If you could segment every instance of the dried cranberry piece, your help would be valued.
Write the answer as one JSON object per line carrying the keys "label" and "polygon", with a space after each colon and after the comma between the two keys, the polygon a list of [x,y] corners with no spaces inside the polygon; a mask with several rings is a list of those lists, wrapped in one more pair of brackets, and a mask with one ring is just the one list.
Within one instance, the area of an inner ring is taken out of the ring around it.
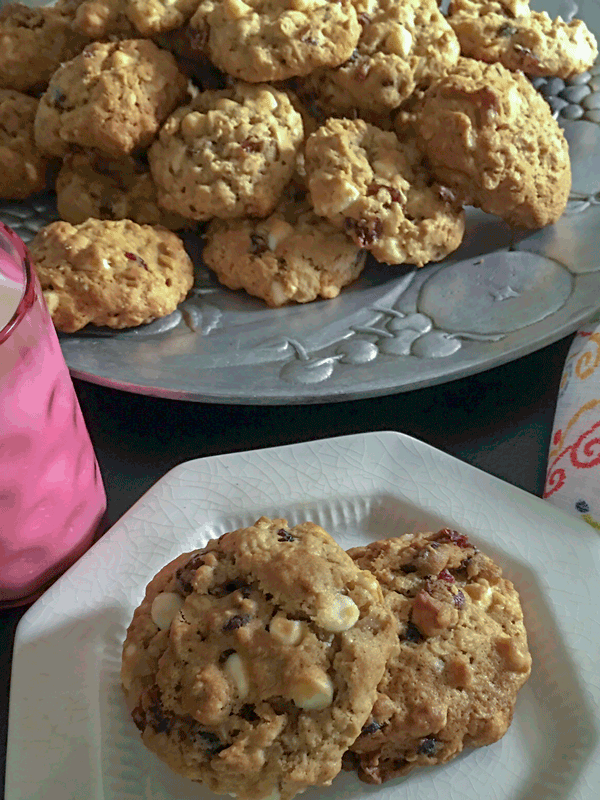
{"label": "dried cranberry piece", "polygon": [[364,219],[358,220],[349,217],[345,219],[345,227],[348,233],[353,234],[356,238],[361,247],[368,247],[373,245],[380,237],[383,227],[380,219],[368,220]]}
{"label": "dried cranberry piece", "polygon": [[455,530],[446,528],[439,531],[436,538],[440,541],[449,541],[457,545],[458,547],[463,548],[472,547],[472,546],[467,537]]}
{"label": "dried cranberry piece", "polygon": [[365,81],[370,71],[371,66],[368,60],[365,59],[356,67],[354,76],[356,81],[361,82]]}
{"label": "dried cranberry piece", "polygon": [[420,743],[417,749],[417,753],[420,755],[431,756],[435,754],[437,747],[438,743],[436,739],[432,737],[425,737]]}
{"label": "dried cranberry piece", "polygon": [[250,238],[251,244],[250,249],[250,253],[254,255],[260,255],[268,250],[268,246],[266,240],[257,234],[251,234]]}
{"label": "dried cranberry piece", "polygon": [[380,730],[384,727],[383,723],[378,722],[374,720],[364,725],[361,730],[360,736],[365,736],[374,734]]}
{"label": "dried cranberry piece", "polygon": [[378,193],[382,189],[387,191],[390,195],[392,202],[402,203],[402,196],[399,191],[395,188],[384,184],[377,183],[373,183],[368,187],[367,192],[367,196],[372,196]]}
{"label": "dried cranberry piece", "polygon": [[251,616],[246,614],[247,615],[234,615],[223,625],[222,630],[224,632],[230,632],[238,629],[246,625],[251,620]]}
{"label": "dried cranberry piece", "polygon": [[244,597],[250,594],[250,588],[241,577],[218,586],[213,587],[209,592],[210,596],[223,597],[236,591],[241,591]]}
{"label": "dried cranberry piece", "polygon": [[260,152],[263,148],[263,142],[257,141],[249,137],[240,143],[240,146],[245,152],[252,153]]}
{"label": "dried cranberry piece", "polygon": [[146,715],[142,705],[137,705],[131,713],[132,718],[136,726],[139,730],[143,732],[146,726]]}
{"label": "dried cranberry piece", "polygon": [[177,570],[175,574],[175,578],[179,588],[181,589],[184,594],[189,594],[193,591],[192,580],[193,574],[204,562],[202,557],[203,553],[200,552],[193,555],[189,561],[182,567]]}
{"label": "dried cranberry piece", "polygon": [[148,266],[146,262],[138,255],[131,252],[124,252],[125,257],[129,260],[134,261],[144,268],[144,269],[148,270]]}
{"label": "dried cranberry piece", "polygon": [[289,542],[297,540],[290,532],[282,528],[277,531],[278,541],[283,542]]}
{"label": "dried cranberry piece", "polygon": [[404,635],[400,637],[403,640],[412,643],[418,643],[422,642],[425,638],[417,626],[410,621],[406,623],[406,627]]}
{"label": "dried cranberry piece", "polygon": [[450,573],[448,569],[444,569],[438,574],[437,579],[445,582],[451,584],[455,582],[454,576]]}
{"label": "dried cranberry piece", "polygon": [[146,721],[156,733],[164,733],[169,734],[174,726],[175,720],[174,716],[163,707],[160,690],[155,686],[149,693],[150,703],[146,715]]}
{"label": "dried cranberry piece", "polygon": [[465,602],[465,598],[464,593],[459,589],[456,594],[453,598],[453,603],[455,607],[459,609],[463,607]]}
{"label": "dried cranberry piece", "polygon": [[213,733],[202,729],[199,723],[191,722],[187,729],[184,728],[180,729],[180,738],[190,740],[200,748],[211,755],[217,754],[228,747]]}

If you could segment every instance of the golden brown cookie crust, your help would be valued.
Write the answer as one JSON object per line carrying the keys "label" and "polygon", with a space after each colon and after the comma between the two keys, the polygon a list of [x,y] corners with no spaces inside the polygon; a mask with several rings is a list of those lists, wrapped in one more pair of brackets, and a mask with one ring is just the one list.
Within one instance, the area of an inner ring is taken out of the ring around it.
{"label": "golden brown cookie crust", "polygon": [[163,207],[191,219],[206,220],[212,217],[231,218],[246,216],[266,216],[272,212],[293,174],[297,154],[303,139],[302,119],[285,93],[265,84],[254,85],[237,83],[229,89],[203,92],[188,105],[180,107],[167,121],[149,152],[150,167],[159,192],[159,201]]}
{"label": "golden brown cookie crust", "polygon": [[545,12],[532,11],[525,0],[453,0],[450,5],[448,21],[459,38],[462,55],[491,63],[500,63],[512,71],[520,70],[532,76],[553,76],[568,78],[586,71],[593,65],[598,53],[596,40],[583,21],[578,19],[566,22],[559,17],[553,21]]}
{"label": "golden brown cookie crust", "polygon": [[464,214],[452,194],[433,181],[422,162],[422,156],[414,140],[400,142],[394,133],[382,131],[361,120],[341,120],[332,118],[308,138],[306,146],[306,168],[311,199],[317,213],[343,229],[360,246],[371,251],[378,260],[392,264],[410,263],[419,266],[442,259],[460,245],[464,231]]}
{"label": "golden brown cookie crust", "polygon": [[338,68],[317,70],[302,82],[304,93],[314,93],[323,109],[336,116],[346,115],[354,109],[381,114],[388,113],[397,107],[412,94],[416,87],[428,84],[447,73],[458,60],[460,49],[456,36],[438,8],[435,0],[408,0],[399,4],[396,0],[354,0],[362,30],[358,43],[350,58]]}
{"label": "golden brown cookie crust", "polygon": [[505,733],[511,721],[517,693],[530,674],[531,661],[519,598],[511,582],[502,576],[502,570],[458,532],[446,528],[436,533],[413,534],[381,541],[347,551],[362,569],[369,569],[380,582],[389,608],[394,612],[400,627],[400,652],[390,659],[371,715],[351,750],[362,781],[377,784],[408,772],[417,766],[445,763],[467,747],[480,747],[496,741]]}
{"label": "golden brown cookie crust", "polygon": [[173,213],[167,211],[158,205],[157,190],[147,165],[131,157],[116,161],[94,151],[70,153],[66,156],[56,180],[57,206],[61,219],[74,225],[79,224],[90,218],[115,220],[128,219],[142,225],[160,225],[173,231],[194,226],[193,222]]}
{"label": "golden brown cookie crust", "polygon": [[366,252],[358,247],[342,232],[325,219],[318,217],[301,192],[297,199],[284,199],[266,220],[244,219],[227,221],[213,220],[205,233],[206,245],[203,252],[203,260],[216,274],[220,282],[231,289],[241,289],[264,300],[270,307],[279,307],[290,302],[305,303],[320,298],[331,299],[337,296],[342,288],[357,278],[364,267]]}
{"label": "golden brown cookie crust", "polygon": [[416,124],[432,168],[439,179],[458,192],[466,203],[475,205],[487,212],[502,217],[510,224],[535,229],[555,222],[565,209],[571,185],[571,172],[567,142],[547,103],[522,74],[511,72],[499,64],[489,65],[467,58],[460,60],[453,73],[432,85],[425,93],[422,108]]}
{"label": "golden brown cookie crust", "polygon": [[35,143],[34,136],[34,122],[38,101],[30,96],[14,91],[0,89],[0,199],[23,199],[46,188],[48,164],[47,158],[41,154]]}
{"label": "golden brown cookie crust", "polygon": [[42,90],[46,87],[51,76],[62,62],[70,59],[83,50],[89,39],[76,33],[72,27],[73,13],[69,6],[33,8],[17,3],[11,3],[0,8],[0,88],[8,88],[23,92],[33,92]]}
{"label": "golden brown cookie crust", "polygon": [[124,40],[116,42],[95,42],[87,46],[83,53],[60,67],[54,74],[46,91],[40,100],[35,127],[36,140],[40,148],[49,154],[63,157],[73,146],[96,149],[117,159],[147,147],[156,135],[161,124],[176,106],[186,97],[188,79],[179,71],[174,57],[148,40]]}
{"label": "golden brown cookie crust", "polygon": [[227,533],[204,548],[177,558],[151,581],[142,604],[136,609],[123,650],[122,681],[129,709],[145,744],[172,768],[220,793],[231,792],[243,800],[269,797],[287,800],[310,785],[328,785],[340,769],[342,753],[358,734],[369,713],[386,660],[397,644],[397,628],[384,604],[380,588],[369,573],[361,571],[321,527],[308,522],[290,528],[286,520],[261,518],[251,527]]}
{"label": "golden brown cookie crust", "polygon": [[193,264],[176,234],[159,227],[142,226],[128,220],[110,221],[90,219],[76,226],[60,220],[41,229],[30,244],[30,250],[48,307],[57,330],[72,333],[91,323],[119,329],[139,325],[170,314],[185,297],[193,284]]}
{"label": "golden brown cookie crust", "polygon": [[214,64],[229,74],[250,82],[281,80],[300,75],[306,75],[320,66],[335,66],[341,64],[351,55],[359,38],[360,28],[355,10],[350,0],[335,2],[327,0],[213,0],[202,0],[191,20],[191,26],[199,31]]}

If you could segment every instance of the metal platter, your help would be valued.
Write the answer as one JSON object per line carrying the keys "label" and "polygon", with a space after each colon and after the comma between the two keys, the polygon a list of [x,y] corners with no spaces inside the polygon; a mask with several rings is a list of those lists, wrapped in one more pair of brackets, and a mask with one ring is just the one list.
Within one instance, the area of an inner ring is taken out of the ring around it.
{"label": "metal platter", "polygon": [[[62,351],[74,377],[132,392],[193,401],[241,404],[302,404],[345,400],[411,390],[460,378],[512,360],[562,338],[600,307],[600,70],[599,63],[591,71],[566,82],[557,78],[533,80],[535,85],[548,100],[569,141],[573,173],[572,193],[565,213],[556,225],[531,233],[516,232],[496,218],[470,208],[467,212],[467,231],[463,244],[450,258],[419,270],[370,263],[359,280],[335,299],[274,310],[245,294],[224,289],[201,262],[201,241],[188,238],[187,244],[197,266],[197,280],[190,296],[171,316],[139,328],[119,332],[89,327],[77,334],[61,335]],[[43,225],[57,217],[52,196],[0,204],[0,218],[27,240]],[[597,0],[585,0],[580,4],[547,0],[542,4],[552,16],[582,17],[597,35],[600,31],[600,6]]]}

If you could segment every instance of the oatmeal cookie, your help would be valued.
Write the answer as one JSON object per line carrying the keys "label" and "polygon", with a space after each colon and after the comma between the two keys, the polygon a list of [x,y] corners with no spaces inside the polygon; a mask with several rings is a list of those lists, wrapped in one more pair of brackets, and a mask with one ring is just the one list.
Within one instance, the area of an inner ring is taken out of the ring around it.
{"label": "oatmeal cookie", "polygon": [[437,6],[436,0],[410,0],[400,3],[395,0],[355,0],[362,32],[355,50],[347,61],[336,69],[319,69],[303,80],[303,91],[316,95],[322,108],[337,116],[346,115],[355,108],[380,114],[388,113],[407,99],[418,86],[427,85],[448,72],[459,58],[460,50],[457,38]]}
{"label": "oatmeal cookie", "polygon": [[0,199],[23,199],[34,193],[46,188],[48,161],[39,151],[34,141],[34,122],[38,101],[30,96],[15,91],[0,89]]}
{"label": "oatmeal cookie", "polygon": [[155,136],[161,124],[176,106],[186,97],[188,79],[179,71],[174,57],[148,40],[125,40],[114,42],[93,42],[79,56],[61,66],[52,77],[49,86],[40,101],[35,123],[36,140],[41,149],[50,154],[63,157],[74,146],[96,149],[117,159],[148,146]]}
{"label": "oatmeal cookie", "polygon": [[30,250],[50,313],[57,329],[66,332],[75,332],[89,323],[117,328],[136,326],[170,314],[185,297],[193,284],[193,265],[178,237],[164,228],[139,225],[129,220],[111,221],[89,219],[76,227],[64,221],[52,223],[41,230],[30,243]]}
{"label": "oatmeal cookie", "polygon": [[555,76],[567,78],[585,71],[591,67],[597,57],[598,51],[596,40],[583,21],[577,19],[566,22],[559,17],[553,21],[545,11],[539,12],[530,10],[528,0],[451,0],[448,20],[458,37],[463,55],[490,63],[498,62],[512,71],[519,70],[533,76]]}
{"label": "oatmeal cookie", "polygon": [[269,86],[237,83],[227,90],[202,92],[189,105],[181,107],[168,119],[149,152],[150,167],[159,192],[159,202],[165,208],[192,219],[206,220],[212,217],[227,218],[246,216],[268,216],[277,204],[294,171],[297,153],[303,139],[302,119],[286,94]]}
{"label": "oatmeal cookie", "polygon": [[181,27],[192,15],[197,8],[199,0],[84,0],[77,10],[75,25],[78,30],[96,39],[112,34],[130,30],[145,38]]}
{"label": "oatmeal cookie", "polygon": [[278,307],[290,302],[305,303],[320,297],[330,299],[338,295],[341,288],[358,278],[364,266],[366,252],[360,249],[343,233],[326,220],[316,215],[300,190],[296,199],[285,198],[270,217],[263,220],[244,219],[227,221],[213,220],[206,231],[207,243],[203,253],[204,261],[216,274],[220,282],[231,289],[243,289],[250,294],[262,298],[270,307]]}
{"label": "oatmeal cookie", "polygon": [[306,75],[318,67],[341,65],[352,53],[358,41],[360,30],[356,12],[350,0],[250,0],[202,0],[191,20],[191,26],[198,30],[206,45],[207,51],[214,64],[231,75],[250,82],[281,80],[299,75]]}
{"label": "oatmeal cookie", "polygon": [[372,712],[345,761],[358,767],[360,779],[377,784],[408,772],[416,766],[447,762],[467,747],[480,747],[501,739],[511,722],[517,694],[531,672],[531,661],[519,598],[511,582],[502,576],[502,570],[458,532],[446,529],[436,533],[423,533],[384,540],[348,551],[360,568],[370,570],[381,584],[388,607],[393,611],[400,626],[400,651],[390,659]]}
{"label": "oatmeal cookie", "polygon": [[371,709],[387,659],[397,646],[397,629],[393,616],[385,607],[379,586],[371,574],[360,570],[324,530],[310,521],[290,528],[286,520],[261,518],[251,527],[227,533],[200,550],[180,556],[160,571],[147,587],[145,598],[136,610],[123,647],[122,680],[128,706],[145,744],[174,770],[220,793],[229,792],[242,800],[289,799],[310,785],[329,785],[340,768],[343,751],[357,737]]}
{"label": "oatmeal cookie", "polygon": [[0,9],[0,88],[8,88],[23,92],[36,92],[46,87],[52,75],[63,61],[69,60],[82,51],[89,39],[76,33],[72,28],[73,15],[69,7],[55,8],[49,7],[33,8],[17,3],[6,5]]}
{"label": "oatmeal cookie", "polygon": [[139,224],[160,225],[172,230],[193,226],[192,222],[176,214],[167,211],[158,205],[156,188],[147,165],[131,157],[116,161],[94,151],[67,154],[56,181],[57,206],[60,218],[74,225],[81,223],[89,218],[114,220],[129,219]]}
{"label": "oatmeal cookie", "polygon": [[555,222],[565,209],[571,185],[571,175],[568,144],[546,101],[539,95],[524,75],[511,72],[499,64],[488,65],[471,59],[461,59],[453,73],[432,85],[426,92],[417,124],[430,163],[438,178],[459,193],[465,203],[474,205],[489,213],[498,215],[513,225],[534,229]]}
{"label": "oatmeal cookie", "polygon": [[378,260],[392,264],[410,263],[419,266],[442,259],[458,247],[464,234],[464,213],[451,192],[433,180],[423,164],[423,158],[414,140],[399,141],[395,133],[382,131],[361,120],[341,120],[332,118],[308,139],[306,146],[306,169],[311,198],[316,212],[347,232],[358,245],[371,251]]}

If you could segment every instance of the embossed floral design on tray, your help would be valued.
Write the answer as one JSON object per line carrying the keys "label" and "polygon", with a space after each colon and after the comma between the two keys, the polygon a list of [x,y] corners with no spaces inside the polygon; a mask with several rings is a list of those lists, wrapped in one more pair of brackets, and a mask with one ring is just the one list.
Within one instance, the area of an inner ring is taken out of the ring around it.
{"label": "embossed floral design on tray", "polygon": [[[408,390],[461,377],[521,356],[563,337],[600,306],[600,63],[587,73],[569,80],[536,79],[532,81],[549,102],[570,143],[574,187],[565,213],[555,226],[532,233],[511,230],[502,221],[468,208],[466,238],[457,252],[443,262],[418,270],[370,263],[359,280],[336,299],[273,310],[241,292],[232,292],[221,286],[201,262],[199,241],[187,237],[188,247],[198,267],[196,284],[188,299],[170,316],[139,328],[118,332],[90,327],[77,334],[60,336],[64,354],[73,373],[88,380],[135,392],[199,401],[239,403],[304,403],[346,399]],[[0,203],[0,218],[29,240],[40,226],[57,217],[53,198],[39,197],[32,201]],[[594,31],[600,32],[600,6],[596,0],[576,4],[570,0],[548,0],[543,5],[553,15],[582,16]]]}

